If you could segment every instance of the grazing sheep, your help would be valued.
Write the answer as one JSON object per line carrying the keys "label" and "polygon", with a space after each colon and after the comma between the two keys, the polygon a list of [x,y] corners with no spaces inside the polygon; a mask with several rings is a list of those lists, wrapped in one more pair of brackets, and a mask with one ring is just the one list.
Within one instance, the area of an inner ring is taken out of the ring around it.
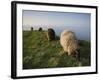
{"label": "grazing sheep", "polygon": [[47,37],[49,41],[55,40],[55,31],[51,28],[48,29]]}
{"label": "grazing sheep", "polygon": [[31,31],[33,31],[33,27],[31,27]]}
{"label": "grazing sheep", "polygon": [[42,31],[42,30],[41,26],[38,31]]}
{"label": "grazing sheep", "polygon": [[61,33],[60,39],[60,43],[63,48],[65,52],[68,52],[68,55],[75,54],[75,56],[76,56],[78,60],[80,60],[80,56],[79,49],[78,41],[77,40],[74,32],[65,30]]}

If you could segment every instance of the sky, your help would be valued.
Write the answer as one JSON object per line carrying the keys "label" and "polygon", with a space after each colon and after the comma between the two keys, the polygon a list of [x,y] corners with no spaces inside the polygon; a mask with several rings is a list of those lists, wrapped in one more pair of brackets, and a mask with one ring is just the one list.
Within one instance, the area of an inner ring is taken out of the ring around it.
{"label": "sky", "polygon": [[[57,33],[58,31],[59,35],[61,31],[65,29],[72,30],[76,32],[76,35],[77,33],[81,38],[81,36],[85,39],[86,38],[90,39],[90,28],[91,24],[90,26],[91,22],[90,24],[91,20],[91,14],[89,13],[82,13],[66,12],[62,12],[46,11],[41,11],[27,10],[23,10],[23,29],[27,29],[26,30],[30,28],[30,26],[34,27],[34,29],[38,28],[39,27],[43,27],[45,29],[49,27],[51,27],[55,29]],[[79,35],[80,33],[83,35]]]}
{"label": "sky", "polygon": [[91,26],[89,24],[90,14],[88,13],[75,13],[71,12],[73,13],[69,12],[49,12],[43,11],[45,12],[41,11],[37,11],[25,10],[23,12],[23,25],[46,25],[61,26]]}

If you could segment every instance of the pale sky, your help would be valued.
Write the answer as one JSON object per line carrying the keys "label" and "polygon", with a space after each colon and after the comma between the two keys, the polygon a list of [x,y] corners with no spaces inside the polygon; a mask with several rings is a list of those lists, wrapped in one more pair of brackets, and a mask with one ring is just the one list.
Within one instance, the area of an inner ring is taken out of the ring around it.
{"label": "pale sky", "polygon": [[46,25],[61,26],[90,26],[90,14],[86,13],[78,13],[64,12],[49,12],[43,11],[45,12],[41,11],[33,11],[29,10],[31,11],[27,10],[24,10],[23,13],[23,26],[26,25]]}

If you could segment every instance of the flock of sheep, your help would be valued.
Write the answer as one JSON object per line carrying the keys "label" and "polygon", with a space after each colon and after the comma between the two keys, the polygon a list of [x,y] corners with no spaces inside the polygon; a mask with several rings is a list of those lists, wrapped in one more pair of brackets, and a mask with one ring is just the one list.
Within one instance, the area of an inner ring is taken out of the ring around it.
{"label": "flock of sheep", "polygon": [[[74,55],[78,60],[79,62],[80,60],[80,53],[79,48],[78,41],[76,37],[74,32],[67,30],[69,31],[65,30],[62,32],[61,31],[60,42],[60,43],[64,51],[65,52],[69,54],[67,55]],[[49,41],[56,39],[55,38],[55,31],[51,28],[49,28],[47,32],[47,37]]]}
{"label": "flock of sheep", "polygon": [[[67,30],[63,30],[65,31],[61,32],[60,39],[60,43],[64,51],[65,52],[69,54],[67,55],[74,55],[78,60],[79,62],[80,60],[80,53],[79,48],[78,41],[74,32]],[[56,40],[55,39],[56,37],[55,32],[52,28],[48,28],[47,35],[48,41]],[[39,28],[39,31],[42,31],[42,28]]]}

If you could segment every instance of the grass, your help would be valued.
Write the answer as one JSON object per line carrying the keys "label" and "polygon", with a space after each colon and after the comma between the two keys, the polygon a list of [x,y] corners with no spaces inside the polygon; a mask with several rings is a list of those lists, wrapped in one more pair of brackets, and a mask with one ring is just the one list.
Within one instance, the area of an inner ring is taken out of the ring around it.
{"label": "grass", "polygon": [[[44,68],[48,68],[63,67],[77,67],[79,63],[75,57],[71,56],[69,56],[65,53],[64,53],[63,49],[60,44],[58,36],[56,40],[52,41],[48,41],[47,37],[46,36],[46,31],[37,31],[33,30],[35,31],[23,31],[23,69],[31,69]],[[86,41],[79,40],[81,41],[79,41],[80,47],[80,53],[82,66],[88,66],[92,65],[90,63],[90,42]]]}

